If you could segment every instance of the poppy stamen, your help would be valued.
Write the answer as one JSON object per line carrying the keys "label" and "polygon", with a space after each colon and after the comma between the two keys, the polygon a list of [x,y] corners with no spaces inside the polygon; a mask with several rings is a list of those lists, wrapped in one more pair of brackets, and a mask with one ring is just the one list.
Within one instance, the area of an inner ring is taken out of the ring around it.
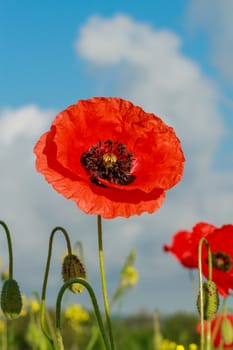
{"label": "poppy stamen", "polygon": [[214,252],[212,255],[213,266],[217,269],[225,272],[229,271],[231,268],[233,263],[231,257],[227,254],[223,252]]}
{"label": "poppy stamen", "polygon": [[133,182],[135,178],[131,173],[134,161],[133,154],[130,152],[128,152],[126,146],[118,141],[107,140],[105,141],[100,141],[95,145],[90,147],[88,151],[83,153],[80,160],[81,163],[88,172],[90,176],[90,181],[95,184],[104,187],[108,187],[100,181],[101,179],[113,184],[127,185]]}
{"label": "poppy stamen", "polygon": [[103,155],[103,161],[106,168],[112,168],[116,162],[117,160],[117,156],[114,154],[107,153]]}

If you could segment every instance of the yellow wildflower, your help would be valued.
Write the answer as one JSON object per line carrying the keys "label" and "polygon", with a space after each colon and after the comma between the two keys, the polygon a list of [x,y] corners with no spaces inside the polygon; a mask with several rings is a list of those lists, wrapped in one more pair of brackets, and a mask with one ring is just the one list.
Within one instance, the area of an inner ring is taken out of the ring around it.
{"label": "yellow wildflower", "polygon": [[121,275],[121,283],[120,281],[121,286],[125,287],[128,286],[134,286],[138,281],[138,271],[132,266],[127,266],[123,271]]}
{"label": "yellow wildflower", "polygon": [[197,350],[198,348],[197,344],[193,343],[192,343],[190,344],[189,345],[189,350]]}
{"label": "yellow wildflower", "polygon": [[177,345],[176,344],[176,343],[167,339],[163,339],[161,343],[160,350],[175,350]]}
{"label": "yellow wildflower", "polygon": [[4,332],[6,328],[6,325],[4,321],[0,319],[0,334]]}
{"label": "yellow wildflower", "polygon": [[27,300],[25,295],[21,295],[22,299],[22,308],[20,314],[20,316],[26,316],[27,312],[26,305],[27,307]]}
{"label": "yellow wildflower", "polygon": [[68,306],[65,311],[65,316],[68,320],[72,321],[83,322],[88,321],[90,316],[89,317],[89,313],[84,309],[83,309],[81,305],[77,304],[73,304],[69,306]]}
{"label": "yellow wildflower", "polygon": [[3,270],[2,268],[1,275],[1,280],[4,281],[8,279],[9,278],[9,274],[8,270],[4,268]]}
{"label": "yellow wildflower", "polygon": [[170,341],[169,344],[168,348],[169,350],[173,350],[176,349],[176,343],[174,341]]}
{"label": "yellow wildflower", "polygon": [[33,314],[34,313],[35,313],[39,311],[40,309],[40,305],[38,301],[34,299],[29,299],[28,304],[29,307]]}
{"label": "yellow wildflower", "polygon": [[182,345],[177,345],[176,348],[176,350],[185,350],[185,347]]}

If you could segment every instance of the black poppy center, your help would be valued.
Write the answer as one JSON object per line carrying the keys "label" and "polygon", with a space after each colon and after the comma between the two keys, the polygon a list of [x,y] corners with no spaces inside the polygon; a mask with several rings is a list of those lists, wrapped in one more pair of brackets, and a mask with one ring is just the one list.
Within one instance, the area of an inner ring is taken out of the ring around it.
{"label": "black poppy center", "polygon": [[109,182],[109,183],[121,185],[127,185],[133,182],[136,177],[130,173],[133,165],[134,160],[132,152],[128,152],[126,146],[118,141],[107,140],[105,141],[99,141],[98,144],[91,146],[89,150],[83,153],[80,160],[81,163],[88,172],[90,176],[90,181],[95,184],[104,187],[108,187],[99,180],[102,179]]}
{"label": "black poppy center", "polygon": [[226,272],[230,270],[232,266],[232,262],[233,264],[231,257],[227,254],[223,252],[216,252],[212,253],[212,259],[213,267],[214,267],[219,270]]}

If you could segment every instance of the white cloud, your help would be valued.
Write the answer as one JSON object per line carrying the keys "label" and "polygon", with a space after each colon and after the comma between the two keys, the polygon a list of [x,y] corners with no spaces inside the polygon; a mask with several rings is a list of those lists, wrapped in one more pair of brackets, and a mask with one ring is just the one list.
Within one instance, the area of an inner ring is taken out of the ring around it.
{"label": "white cloud", "polygon": [[1,135],[0,142],[4,142],[9,144],[15,141],[16,138],[30,138],[37,135],[43,128],[47,123],[46,116],[50,116],[52,113],[52,111],[46,111],[43,118],[42,113],[35,105],[29,105],[15,109],[7,108],[0,111],[0,125]]}
{"label": "white cloud", "polygon": [[[35,290],[40,291],[46,255],[46,249],[48,241],[48,236],[51,229],[49,220],[46,220],[50,201],[53,196],[38,178],[35,168],[33,150],[34,144],[41,133],[49,127],[49,123],[56,112],[49,110],[42,110],[35,106],[30,105],[21,107],[17,109],[7,108],[0,111],[0,158],[1,170],[0,193],[1,198],[0,203],[0,219],[6,222],[9,227],[12,237],[15,277],[19,282],[22,287],[23,292]],[[0,256],[3,258],[5,268],[8,264],[7,247],[5,244],[5,249],[1,249]],[[53,210],[50,211],[50,218],[53,214]],[[56,196],[53,201],[56,203]],[[4,239],[1,239],[4,245]]]}
{"label": "white cloud", "polygon": [[192,149],[193,166],[192,171],[196,171],[199,165],[203,171],[209,167],[221,137],[225,131],[221,117],[218,110],[218,91],[216,86],[204,76],[199,67],[195,62],[184,56],[181,52],[181,41],[179,37],[170,31],[156,30],[147,24],[137,23],[127,16],[119,15],[109,19],[94,16],[89,19],[81,30],[76,42],[77,53],[92,64],[101,66],[106,65],[111,65],[117,69],[121,66],[127,74],[118,76],[120,87],[116,92],[122,96],[127,97],[151,111],[163,117],[170,125],[174,126],[188,153]]}
{"label": "white cloud", "polygon": [[[153,29],[149,25],[135,22],[125,15],[118,15],[111,18],[103,18],[99,16],[94,16],[90,18],[86,24],[80,31],[80,36],[79,36],[75,46],[78,54],[80,54],[93,63],[101,65],[110,65],[118,63],[125,60],[131,63],[140,64],[144,61],[153,61],[153,53],[151,56],[148,50],[149,47],[151,52],[157,51],[158,58],[165,56],[161,52],[161,48],[169,51],[171,47],[175,49],[179,44],[179,40],[177,36],[168,31],[162,30],[159,36],[157,36]],[[167,45],[165,48],[163,42],[167,41]]]}
{"label": "white cloud", "polygon": [[188,18],[190,23],[197,29],[203,29],[207,33],[211,51],[210,57],[215,66],[218,68],[223,77],[233,83],[233,47],[232,43],[233,33],[233,23],[232,19],[233,7],[233,2],[230,0],[208,0],[204,1],[200,0],[191,0],[189,6],[189,13]]}

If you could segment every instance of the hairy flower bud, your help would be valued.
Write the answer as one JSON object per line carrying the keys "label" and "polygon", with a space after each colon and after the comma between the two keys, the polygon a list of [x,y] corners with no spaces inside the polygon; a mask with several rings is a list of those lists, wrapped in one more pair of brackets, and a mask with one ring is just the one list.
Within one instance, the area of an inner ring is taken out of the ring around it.
{"label": "hairy flower bud", "polygon": [[[86,279],[86,273],[83,265],[76,255],[73,254],[69,255],[69,254],[65,256],[62,267],[62,274],[64,282],[66,282],[71,279],[77,278],[81,278]],[[81,293],[84,289],[83,285],[82,285],[78,283],[74,283],[68,288],[74,293]]]}
{"label": "hairy flower bud", "polygon": [[3,312],[7,319],[12,319],[17,318],[20,314],[22,307],[22,299],[20,291],[17,283],[14,279],[10,278],[10,279],[6,280],[3,285],[1,295],[1,307]]}
{"label": "hairy flower bud", "polygon": [[[219,298],[215,283],[209,280],[204,282],[202,287],[203,289],[203,297],[204,319],[207,320],[211,320],[212,318],[216,313],[218,309],[219,303]],[[200,314],[200,293],[197,298],[197,307]]]}

